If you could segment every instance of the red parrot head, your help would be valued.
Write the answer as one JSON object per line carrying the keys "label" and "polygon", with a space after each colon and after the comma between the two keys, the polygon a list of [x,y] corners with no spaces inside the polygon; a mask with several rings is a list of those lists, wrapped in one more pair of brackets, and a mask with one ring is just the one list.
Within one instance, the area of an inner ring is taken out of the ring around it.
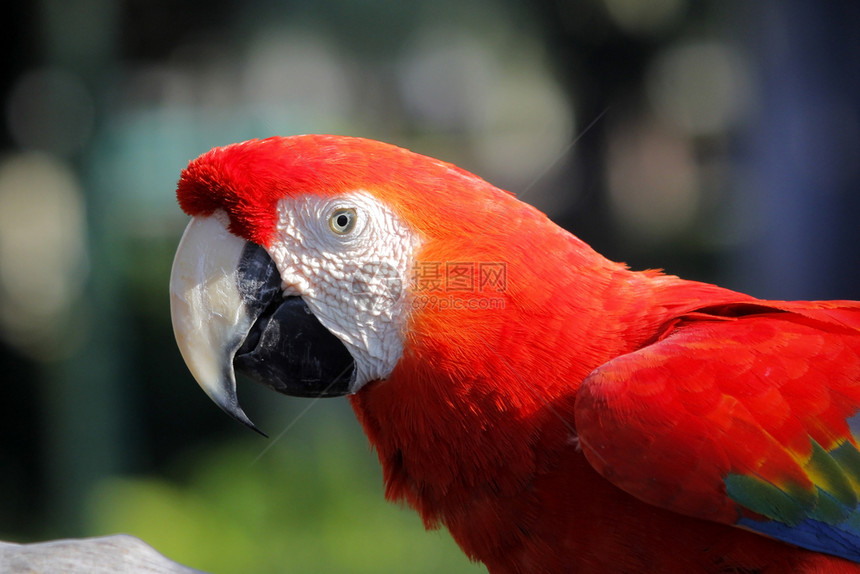
{"label": "red parrot head", "polygon": [[[227,412],[252,427],[237,401],[234,367],[283,393],[302,396],[333,396],[354,393],[369,382],[387,378],[403,356],[410,323],[433,310],[416,303],[416,288],[428,297],[445,289],[444,269],[452,261],[465,263],[470,276],[460,278],[460,286],[470,287],[474,297],[476,264],[502,264],[493,246],[511,243],[526,220],[545,219],[540,213],[474,175],[446,163],[379,142],[355,138],[312,135],[255,140],[214,149],[193,160],[183,172],[176,191],[181,208],[192,217],[176,255],[171,276],[171,308],[175,334],[184,359],[201,387]],[[498,267],[490,278],[497,280],[504,270]]]}

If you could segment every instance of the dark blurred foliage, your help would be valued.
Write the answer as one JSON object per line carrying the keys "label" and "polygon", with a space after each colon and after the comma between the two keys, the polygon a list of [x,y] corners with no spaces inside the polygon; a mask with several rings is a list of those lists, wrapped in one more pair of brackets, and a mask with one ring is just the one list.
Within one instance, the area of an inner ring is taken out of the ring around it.
{"label": "dark blurred foliage", "polygon": [[569,92],[577,95],[577,111],[583,122],[590,118],[601,118],[579,141],[570,161],[576,163],[578,175],[573,173],[573,185],[580,190],[579,200],[557,220],[610,259],[627,262],[633,268],[668,268],[673,273],[685,276],[695,273],[705,280],[716,280],[712,264],[703,253],[691,258],[683,242],[673,242],[668,248],[631,253],[629,242],[616,227],[606,193],[606,152],[609,142],[613,116],[642,113],[642,101],[646,99],[646,75],[656,56],[673,43],[701,28],[717,34],[721,26],[714,22],[720,3],[697,0],[685,3],[678,21],[660,33],[634,33],[618,27],[608,16],[600,2],[535,2],[547,44],[560,80]]}

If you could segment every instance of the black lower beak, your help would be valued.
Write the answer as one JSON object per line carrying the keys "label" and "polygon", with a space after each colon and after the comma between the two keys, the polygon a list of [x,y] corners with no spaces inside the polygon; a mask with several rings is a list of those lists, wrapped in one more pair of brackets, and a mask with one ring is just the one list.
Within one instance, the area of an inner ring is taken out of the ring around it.
{"label": "black lower beak", "polygon": [[281,277],[274,263],[263,248],[252,243],[247,243],[240,261],[238,277],[240,294],[254,323],[232,360],[235,370],[280,393],[304,397],[333,397],[348,394],[354,375],[354,361],[344,344],[320,323],[300,297],[281,297]]}
{"label": "black lower beak", "polygon": [[305,397],[328,397],[341,396],[349,393],[354,370],[353,359],[341,341],[329,332],[312,313],[300,296],[275,299],[258,318],[233,360],[235,370],[283,394]]}

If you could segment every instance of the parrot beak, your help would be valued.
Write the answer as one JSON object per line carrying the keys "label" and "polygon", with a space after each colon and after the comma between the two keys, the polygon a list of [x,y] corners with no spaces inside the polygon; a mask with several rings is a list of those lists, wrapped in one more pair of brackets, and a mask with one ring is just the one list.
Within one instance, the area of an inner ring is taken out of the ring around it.
{"label": "parrot beak", "polygon": [[317,397],[338,396],[349,393],[354,375],[354,362],[346,347],[316,319],[300,297],[283,297],[280,273],[264,248],[232,235],[218,216],[192,218],[183,235],[174,260],[170,282],[171,316],[176,340],[186,364],[197,382],[210,398],[232,417],[259,433],[264,435],[250,420],[238,403],[234,368],[276,391],[289,395]]}

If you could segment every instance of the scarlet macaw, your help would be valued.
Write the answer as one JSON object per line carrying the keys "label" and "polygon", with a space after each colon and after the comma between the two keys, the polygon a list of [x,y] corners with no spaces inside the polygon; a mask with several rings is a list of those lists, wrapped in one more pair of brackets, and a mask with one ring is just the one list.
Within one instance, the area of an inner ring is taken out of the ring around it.
{"label": "scarlet macaw", "polygon": [[171,278],[171,304],[175,333],[182,355],[198,383],[227,413],[254,428],[237,402],[234,366],[280,392],[303,397],[347,395],[382,464],[388,500],[404,501],[419,512],[428,528],[445,525],[469,557],[484,562],[491,572],[860,572],[860,453],[850,426],[860,407],[860,302],[770,302],[725,289],[652,271],[638,272],[606,259],[532,207],[463,169],[386,144],[357,138],[312,135],[254,140],[211,150],[191,162],[181,175],[177,192],[180,205],[192,218],[177,251]]}

